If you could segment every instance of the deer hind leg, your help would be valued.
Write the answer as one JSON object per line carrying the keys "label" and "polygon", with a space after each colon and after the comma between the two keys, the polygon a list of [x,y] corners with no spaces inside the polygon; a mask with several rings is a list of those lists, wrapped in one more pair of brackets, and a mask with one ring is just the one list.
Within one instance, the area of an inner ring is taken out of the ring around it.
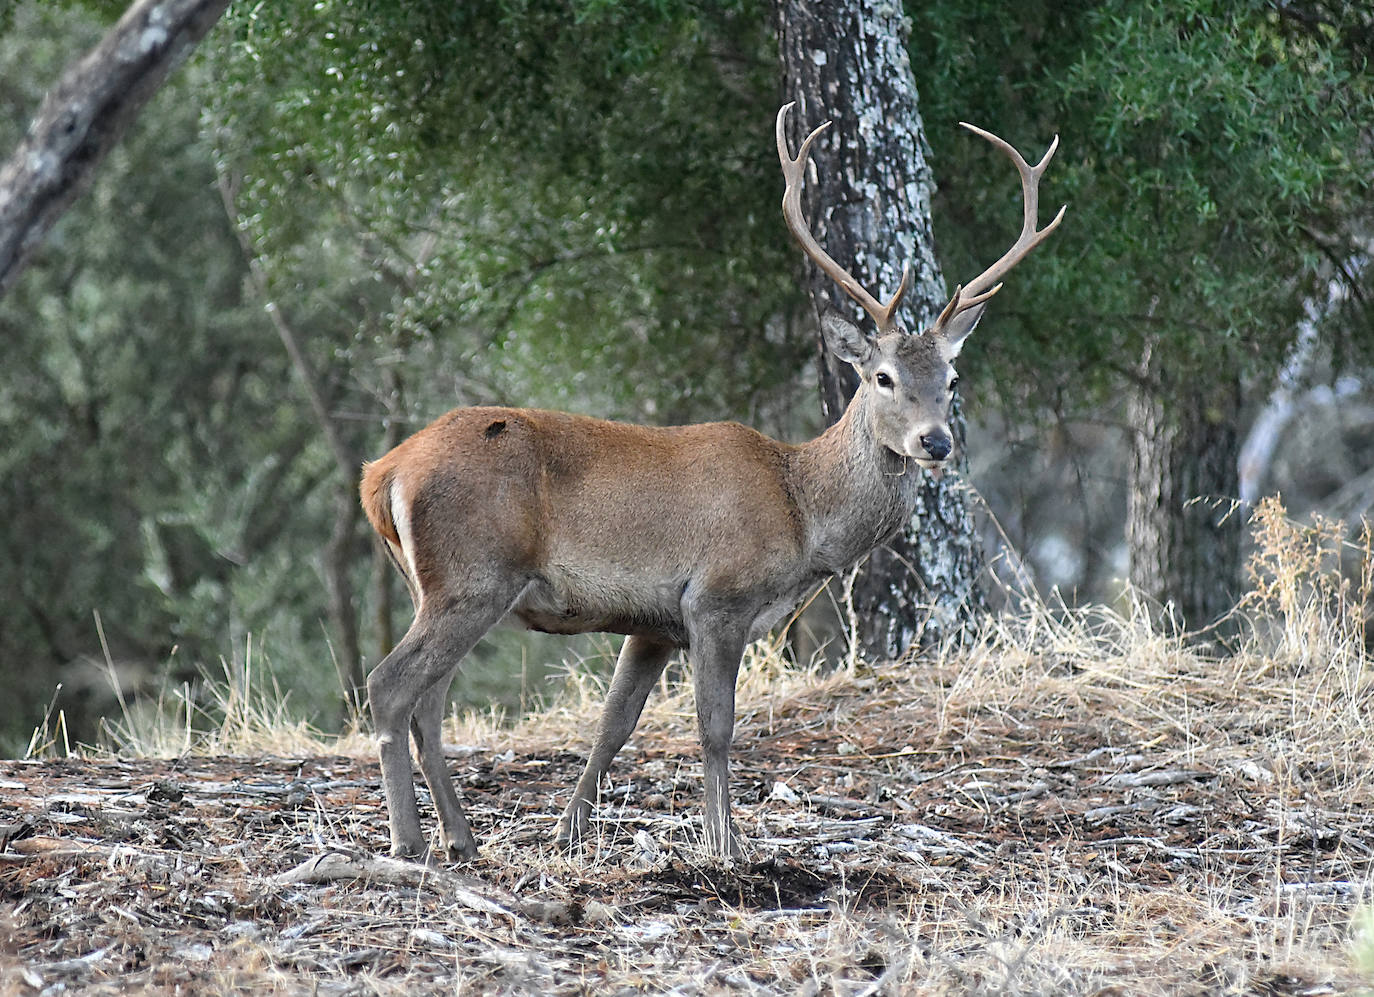
{"label": "deer hind leg", "polygon": [[441,831],[438,852],[439,857],[454,860],[476,858],[477,846],[444,758],[442,748],[442,719],[452,676],[451,672],[423,694],[411,720],[411,730],[423,775],[430,790],[432,800],[438,815]]}
{"label": "deer hind leg", "polygon": [[585,837],[600,783],[615,756],[634,730],[648,696],[674,650],[675,645],[648,637],[633,635],[626,638],[617,661],[590,756],[569,803],[560,820],[555,839],[560,846],[574,847]]}
{"label": "deer hind leg", "polygon": [[[412,626],[394,650],[375,667],[368,679],[368,694],[378,740],[384,792],[388,808],[392,855],[426,859],[427,851],[419,820],[408,738],[413,719],[420,736],[421,765],[443,819],[448,805],[453,804],[444,828],[450,838],[456,836],[462,853],[462,837],[454,814],[462,815],[450,782],[446,791],[434,789],[446,781],[438,728],[443,692],[430,693],[436,685],[445,690],[460,661],[484,633],[502,617],[515,595],[485,593],[466,598],[443,599],[444,609],[430,610],[441,599],[426,599]],[[438,698],[437,707],[425,697]]]}

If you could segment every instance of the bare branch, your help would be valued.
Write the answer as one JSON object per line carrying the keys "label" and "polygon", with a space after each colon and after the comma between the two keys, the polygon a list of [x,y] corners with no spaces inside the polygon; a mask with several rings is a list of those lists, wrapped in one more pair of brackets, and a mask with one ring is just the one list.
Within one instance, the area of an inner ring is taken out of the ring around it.
{"label": "bare branch", "polygon": [[70,66],[43,102],[26,135],[0,170],[0,297],[8,290],[58,219],[92,181],[96,168],[170,73],[202,39],[228,6],[228,0],[137,0],[95,48]]}

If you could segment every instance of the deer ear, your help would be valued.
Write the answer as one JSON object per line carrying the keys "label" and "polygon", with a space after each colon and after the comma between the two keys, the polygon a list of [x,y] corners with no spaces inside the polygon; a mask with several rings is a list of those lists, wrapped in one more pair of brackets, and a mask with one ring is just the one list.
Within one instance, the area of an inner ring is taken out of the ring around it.
{"label": "deer ear", "polygon": [[984,313],[986,305],[982,304],[954,316],[940,333],[941,345],[946,361],[952,361],[958,356],[965,340],[974,329]]}
{"label": "deer ear", "polygon": [[822,334],[827,347],[838,358],[856,367],[862,367],[872,358],[875,348],[873,339],[856,326],[835,312],[828,312],[821,318]]}

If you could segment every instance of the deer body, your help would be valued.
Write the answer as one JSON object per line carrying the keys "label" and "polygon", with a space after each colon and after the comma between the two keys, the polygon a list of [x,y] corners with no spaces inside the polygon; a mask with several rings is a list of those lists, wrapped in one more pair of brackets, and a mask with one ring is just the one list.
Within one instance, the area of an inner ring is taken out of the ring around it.
{"label": "deer body", "polygon": [[946,421],[955,378],[952,363],[994,289],[956,295],[934,327],[915,337],[896,326],[892,315],[909,279],[886,306],[878,306],[798,228],[797,183],[816,130],[793,161],[781,133],[787,107],[778,114],[778,145],[789,183],[783,211],[806,251],[856,297],[879,324],[876,337],[834,315],[822,319],[826,345],[860,373],[860,385],[843,417],[818,438],[802,445],[784,444],[734,422],[655,429],[542,410],[488,407],[455,409],[365,468],[361,489],[366,515],[409,584],[416,618],[401,642],[371,673],[367,685],[378,738],[394,855],[425,856],[407,741],[411,734],[440,820],[440,851],[454,858],[475,856],[476,845],[443,760],[439,729],[450,681],[461,659],[487,630],[504,619],[550,633],[612,632],[625,635],[588,762],[558,826],[558,841],[573,845],[584,836],[601,778],[635,727],[648,694],[674,650],[685,649],[692,661],[705,784],[704,839],[716,854],[739,850],[730,815],[728,784],[736,676],[745,646],[784,619],[820,581],[855,564],[911,517],[922,468],[938,469],[953,450]]}
{"label": "deer body", "polygon": [[[735,660],[714,667],[734,669],[746,644],[766,634],[827,576],[845,570],[898,528],[912,512],[920,471],[914,462],[885,449],[872,437],[865,396],[859,395],[842,420],[802,447],[781,443],[734,422],[654,429],[535,409],[474,408],[453,410],[366,468],[362,489],[366,513],[410,583],[417,602],[417,627],[451,626],[450,614],[493,623],[504,617],[535,630],[559,634],[602,632],[624,634],[656,648],[693,650],[693,635],[702,634]],[[436,670],[393,669],[395,653],[375,669],[368,687],[374,705],[415,697],[437,682],[446,687],[457,661],[435,661]],[[463,855],[471,851],[458,830],[445,845]],[[421,851],[413,840],[393,842],[403,854]],[[733,702],[720,704],[733,720]],[[584,814],[572,836],[585,829]]]}
{"label": "deer body", "polygon": [[[363,488],[368,516],[419,590],[450,565],[430,564],[431,552],[467,549],[491,563],[494,550],[501,574],[520,580],[520,594],[507,608],[526,628],[556,634],[602,632],[651,636],[687,646],[683,603],[702,591],[730,595],[759,611],[747,633],[758,639],[820,579],[849,567],[904,523],[914,504],[918,467],[877,444],[866,428],[862,400],[821,438],[801,446],[783,444],[735,422],[660,428],[628,425],[557,412],[494,408],[456,409],[367,467]],[[403,541],[395,525],[399,505],[410,535]]]}

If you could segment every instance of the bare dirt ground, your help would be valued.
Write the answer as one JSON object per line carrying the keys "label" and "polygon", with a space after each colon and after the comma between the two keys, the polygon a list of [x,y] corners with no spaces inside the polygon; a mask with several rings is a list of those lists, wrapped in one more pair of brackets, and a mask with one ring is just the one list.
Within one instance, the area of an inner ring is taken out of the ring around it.
{"label": "bare dirt ground", "polygon": [[765,678],[743,688],[734,764],[737,820],[751,842],[749,860],[728,864],[704,858],[696,844],[701,791],[689,699],[669,689],[615,765],[591,849],[571,858],[551,848],[552,827],[581,766],[593,714],[590,702],[448,752],[484,852],[474,863],[429,871],[409,864],[369,861],[388,843],[377,766],[365,756],[0,761],[0,992],[7,994],[740,993],[785,994],[1001,993],[1310,995],[1355,992],[1366,983],[1351,926],[1374,899],[1374,792],[1370,792],[1370,683],[1331,664],[1195,657],[1163,639],[1132,640],[1126,652],[1067,650],[1055,634],[1020,634],[1021,655],[985,646],[872,674]]}

